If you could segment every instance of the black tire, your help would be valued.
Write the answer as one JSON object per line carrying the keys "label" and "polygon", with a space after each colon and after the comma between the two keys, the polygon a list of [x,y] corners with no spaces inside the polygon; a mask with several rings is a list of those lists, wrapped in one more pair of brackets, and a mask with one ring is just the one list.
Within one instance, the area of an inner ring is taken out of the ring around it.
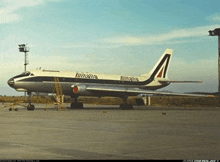
{"label": "black tire", "polygon": [[121,103],[119,107],[121,109],[123,109],[125,104],[123,103]]}
{"label": "black tire", "polygon": [[83,103],[81,103],[75,102],[77,103],[74,102],[72,103],[71,104],[71,109],[82,109],[83,107]]}
{"label": "black tire", "polygon": [[78,103],[78,108],[81,109],[83,108],[83,103]]}
{"label": "black tire", "polygon": [[9,111],[12,111],[12,108],[9,108]]}
{"label": "black tire", "polygon": [[27,110],[34,110],[35,108],[35,106],[33,105],[28,105],[27,108]]}
{"label": "black tire", "polygon": [[131,104],[127,104],[121,103],[120,105],[120,109],[124,110],[133,109],[133,106]]}
{"label": "black tire", "polygon": [[72,103],[71,104],[71,109],[75,109],[76,105],[75,107],[76,104],[74,102]]}

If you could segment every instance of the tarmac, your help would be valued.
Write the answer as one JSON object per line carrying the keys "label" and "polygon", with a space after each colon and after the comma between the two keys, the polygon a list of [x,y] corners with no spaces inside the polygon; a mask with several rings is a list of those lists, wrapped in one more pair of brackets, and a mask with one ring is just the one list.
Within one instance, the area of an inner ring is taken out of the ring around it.
{"label": "tarmac", "polygon": [[[134,110],[120,110],[118,106],[106,105],[84,105],[85,109],[71,110],[73,109],[57,110],[53,107],[45,110],[46,104],[35,104],[36,108],[34,111],[27,111],[27,109],[21,106],[16,106],[19,111],[9,111],[7,107],[0,109],[0,160],[40,160],[49,159],[53,160],[62,159],[153,159],[170,159],[193,160],[220,159],[219,149],[220,151],[220,130],[219,126],[220,120],[220,107],[171,107],[165,106],[161,107],[157,106],[134,106]],[[0,103],[0,107],[5,106]]]}

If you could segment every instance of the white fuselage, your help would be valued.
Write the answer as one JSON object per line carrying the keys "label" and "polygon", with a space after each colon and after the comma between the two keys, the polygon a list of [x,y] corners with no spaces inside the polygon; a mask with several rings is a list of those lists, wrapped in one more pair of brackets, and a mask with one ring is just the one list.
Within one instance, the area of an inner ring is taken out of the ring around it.
{"label": "white fuselage", "polygon": [[[98,85],[106,86],[111,86],[116,88],[119,87],[126,87],[146,89],[153,90],[169,85],[167,84],[163,84],[154,79],[150,79],[147,74],[143,76],[135,77],[116,75],[112,75],[88,73],[81,73],[66,71],[41,70],[32,70],[32,71],[24,73],[20,75],[14,77],[9,80],[8,83],[11,87],[18,91],[35,92],[49,93],[53,93],[55,89],[55,83],[54,78],[58,78],[60,84],[62,88],[63,94],[72,96],[76,95],[73,90],[73,86],[79,85],[83,85],[84,87],[91,86],[100,86]],[[88,96],[117,96],[116,92],[112,93],[110,92],[104,94],[100,93],[96,93],[88,91],[84,91],[84,92],[77,95]]]}
{"label": "white fuselage", "polygon": [[61,85],[63,95],[69,95],[73,97],[82,95],[83,96],[91,95],[92,96],[126,96],[137,95],[143,93],[147,94],[156,92],[149,92],[149,90],[155,90],[166,86],[170,83],[167,77],[167,75],[173,51],[172,49],[166,49],[166,50],[150,72],[146,74],[136,77],[116,75],[112,75],[87,73],[81,73],[64,71],[44,70],[35,70],[28,72],[23,73],[10,79],[8,82],[9,86],[10,86],[18,91],[34,92],[53,93],[57,85]]}

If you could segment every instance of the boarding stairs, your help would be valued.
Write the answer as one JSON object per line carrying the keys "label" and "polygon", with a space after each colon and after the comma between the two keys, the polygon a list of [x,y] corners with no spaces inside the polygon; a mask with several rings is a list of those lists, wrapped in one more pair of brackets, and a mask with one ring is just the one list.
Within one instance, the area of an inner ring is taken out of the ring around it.
{"label": "boarding stairs", "polygon": [[55,98],[57,102],[57,103],[54,104],[57,105],[57,110],[60,109],[65,109],[64,100],[64,95],[63,94],[61,85],[59,81],[58,77],[54,77],[54,81],[55,87],[54,91],[56,92],[56,97]]}

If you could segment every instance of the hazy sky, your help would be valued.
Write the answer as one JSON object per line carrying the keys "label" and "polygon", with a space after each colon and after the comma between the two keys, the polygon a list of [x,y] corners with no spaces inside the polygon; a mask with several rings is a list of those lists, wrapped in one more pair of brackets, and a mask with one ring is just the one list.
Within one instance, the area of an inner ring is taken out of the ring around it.
{"label": "hazy sky", "polygon": [[220,0],[110,0],[0,0],[0,39],[1,43],[0,54],[0,96],[9,93],[14,95],[16,91],[10,88],[7,84],[8,79],[24,71],[24,54],[18,52],[18,44],[28,43],[30,50],[28,55],[29,63],[26,70],[32,70],[38,67],[45,69],[76,71],[128,75],[137,76],[149,72],[154,65],[158,60],[167,47],[174,49],[174,53],[168,75],[169,79],[174,80],[201,80],[205,82],[201,84],[173,84],[164,89],[179,92],[199,91],[212,92],[217,91],[218,85],[217,60],[218,50],[217,37],[212,37],[208,36],[208,31],[216,28],[220,28],[220,12],[219,8],[220,4]]}

